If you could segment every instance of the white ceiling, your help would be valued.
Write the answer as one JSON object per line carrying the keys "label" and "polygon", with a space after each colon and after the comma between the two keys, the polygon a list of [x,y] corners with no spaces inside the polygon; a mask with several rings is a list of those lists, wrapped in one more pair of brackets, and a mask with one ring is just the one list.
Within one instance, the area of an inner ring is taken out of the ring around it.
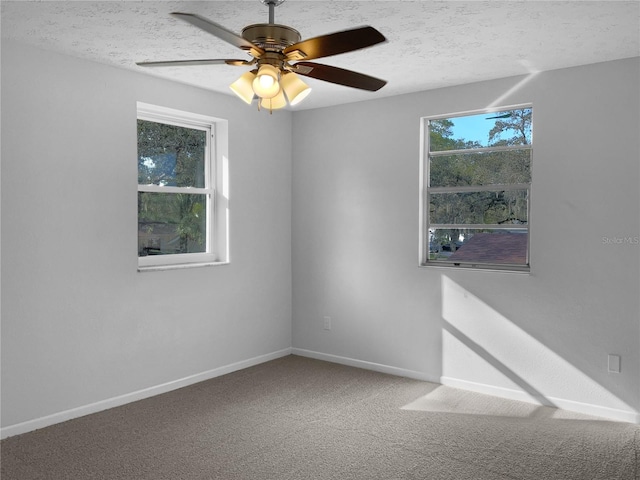
{"label": "white ceiling", "polygon": [[[314,90],[296,109],[314,108],[490,79],[630,57],[640,56],[640,1],[408,1],[288,0],[275,9],[275,22],[296,28],[304,39],[364,25],[371,25],[383,33],[389,42],[358,51],[313,61],[353,70],[387,80],[388,84],[377,92],[368,92],[305,78]],[[2,38],[91,60],[175,80],[231,95],[228,86],[249,67],[226,66],[145,68],[134,65],[138,61],[214,58],[251,58],[240,50],[168,14],[174,11],[199,14],[239,34],[245,25],[268,22],[268,8],[258,0],[194,1],[2,1]]]}

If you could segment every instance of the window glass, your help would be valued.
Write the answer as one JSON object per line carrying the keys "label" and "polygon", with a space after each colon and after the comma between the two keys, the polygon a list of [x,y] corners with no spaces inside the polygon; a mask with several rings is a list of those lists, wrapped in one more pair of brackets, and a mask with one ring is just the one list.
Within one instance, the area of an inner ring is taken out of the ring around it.
{"label": "window glass", "polygon": [[138,102],[137,135],[138,196],[138,270],[146,270],[228,263],[228,159],[226,154],[228,129],[225,120]]}
{"label": "window glass", "polygon": [[425,174],[421,208],[423,223],[422,229],[421,260],[423,265],[529,270],[529,221],[532,149],[532,107],[524,107],[460,116],[453,115],[442,118],[424,119],[426,146],[422,160]]}
{"label": "window glass", "polygon": [[430,193],[430,219],[432,224],[486,224],[490,225],[499,224],[528,224],[528,200],[527,189],[526,190],[488,191],[453,193]]}
{"label": "window glass", "polygon": [[142,120],[138,120],[138,183],[165,186],[194,187],[205,188],[205,166],[207,142],[206,137],[206,131]]}
{"label": "window glass", "polygon": [[506,184],[529,183],[531,179],[530,158],[530,150],[518,150],[483,152],[464,154],[435,156],[430,159],[430,183],[431,187]]}
{"label": "window glass", "polygon": [[513,145],[528,145],[532,143],[531,108],[523,108],[496,112],[429,120],[430,146],[430,151],[440,151],[479,148]]}
{"label": "window glass", "polygon": [[430,260],[450,263],[454,265],[463,264],[487,266],[494,265],[523,265],[528,263],[528,239],[527,230],[514,228],[508,231],[502,230],[456,228],[458,229],[434,229],[430,232],[429,253]]}
{"label": "window glass", "polygon": [[207,201],[206,195],[202,195],[182,193],[162,193],[138,192],[138,256],[177,254],[206,252],[206,235]]}

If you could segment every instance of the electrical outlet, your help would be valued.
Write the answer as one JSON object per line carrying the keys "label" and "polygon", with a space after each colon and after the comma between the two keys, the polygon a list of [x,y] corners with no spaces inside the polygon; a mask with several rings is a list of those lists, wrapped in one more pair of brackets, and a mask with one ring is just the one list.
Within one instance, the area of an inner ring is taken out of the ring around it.
{"label": "electrical outlet", "polygon": [[331,330],[331,317],[327,316],[325,316],[324,319],[324,325],[323,329],[328,331]]}
{"label": "electrical outlet", "polygon": [[608,372],[611,373],[620,373],[621,371],[621,359],[620,355],[609,354],[608,357]]}

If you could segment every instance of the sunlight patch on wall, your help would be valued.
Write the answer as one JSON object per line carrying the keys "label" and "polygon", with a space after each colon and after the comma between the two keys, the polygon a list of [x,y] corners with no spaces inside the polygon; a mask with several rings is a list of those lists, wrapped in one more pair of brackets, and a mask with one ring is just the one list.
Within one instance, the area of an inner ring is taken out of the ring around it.
{"label": "sunlight patch on wall", "polygon": [[529,64],[524,61],[520,62],[531,72],[519,81],[513,86],[485,107],[489,110],[498,107],[502,106],[505,101],[513,94],[524,87],[528,83],[534,79],[540,72],[533,69]]}
{"label": "sunlight patch on wall", "polygon": [[442,279],[442,316],[444,321],[442,336],[442,383],[487,393],[487,387],[494,392],[502,391],[507,397],[528,401],[542,405],[566,407],[567,402],[580,409],[580,405],[594,405],[605,408],[630,413],[635,411],[630,406],[536,339],[520,328],[483,301],[443,274]]}

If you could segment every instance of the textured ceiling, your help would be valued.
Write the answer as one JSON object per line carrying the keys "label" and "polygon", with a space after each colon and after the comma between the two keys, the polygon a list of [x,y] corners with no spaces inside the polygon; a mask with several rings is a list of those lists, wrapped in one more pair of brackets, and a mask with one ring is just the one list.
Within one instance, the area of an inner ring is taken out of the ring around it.
{"label": "textured ceiling", "polygon": [[[640,56],[640,2],[636,1],[437,1],[342,1],[288,0],[275,9],[275,22],[296,28],[304,39],[364,25],[371,25],[383,33],[389,41],[367,49],[317,60],[322,63],[353,70],[385,79],[389,83],[377,92],[367,92],[305,78],[314,90],[295,110],[313,108],[484,80],[636,56]],[[228,87],[247,67],[218,66],[145,69],[136,65],[137,61],[213,58],[250,58],[240,50],[170,15],[174,11],[199,14],[239,34],[245,25],[268,22],[268,8],[258,0],[192,1],[6,1],[2,0],[2,38],[91,60],[175,80],[231,95]]]}

